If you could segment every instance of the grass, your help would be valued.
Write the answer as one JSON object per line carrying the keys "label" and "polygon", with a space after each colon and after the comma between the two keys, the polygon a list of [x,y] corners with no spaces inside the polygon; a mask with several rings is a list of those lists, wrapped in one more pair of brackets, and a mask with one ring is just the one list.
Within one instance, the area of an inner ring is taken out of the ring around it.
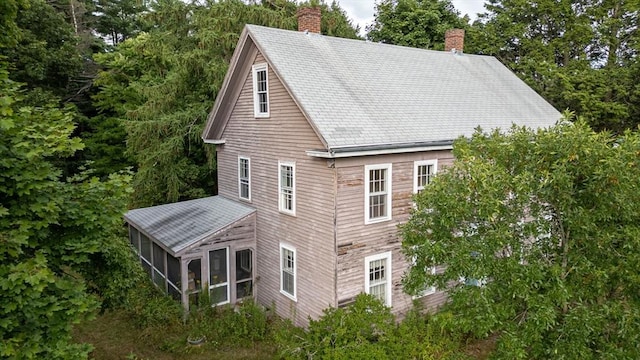
{"label": "grass", "polygon": [[235,360],[240,359],[274,359],[276,355],[276,349],[273,342],[245,342],[233,344],[221,344],[212,339],[207,339],[202,345],[194,346],[187,343],[188,330],[184,326],[171,325],[165,328],[158,326],[142,329],[136,325],[128,314],[122,311],[110,311],[98,316],[95,320],[80,324],[74,328],[74,339],[78,342],[91,343],[94,349],[89,358],[100,360],[142,359],[159,360],[186,359],[184,360],[225,359]]}

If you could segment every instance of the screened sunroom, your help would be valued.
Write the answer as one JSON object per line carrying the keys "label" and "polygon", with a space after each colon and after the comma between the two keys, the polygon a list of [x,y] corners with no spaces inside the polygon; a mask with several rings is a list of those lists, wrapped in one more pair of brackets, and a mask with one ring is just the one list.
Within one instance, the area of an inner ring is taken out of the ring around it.
{"label": "screened sunroom", "polygon": [[212,305],[233,304],[245,298],[254,296],[255,274],[255,228],[256,220],[255,209],[243,204],[217,196],[133,210],[124,215],[129,227],[129,238],[133,249],[137,255],[143,268],[160,289],[182,303],[188,309],[190,303],[198,302],[198,294],[208,290]]}

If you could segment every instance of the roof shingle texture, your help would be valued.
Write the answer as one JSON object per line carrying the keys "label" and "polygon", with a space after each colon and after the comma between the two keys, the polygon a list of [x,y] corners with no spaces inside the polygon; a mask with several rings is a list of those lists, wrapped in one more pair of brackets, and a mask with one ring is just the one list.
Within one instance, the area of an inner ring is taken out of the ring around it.
{"label": "roof shingle texture", "polygon": [[330,148],[434,142],[452,140],[460,136],[470,136],[478,125],[484,130],[510,128],[513,123],[535,128],[552,126],[562,115],[494,57],[427,50],[324,36],[317,34],[282,30],[247,24],[248,33]]}
{"label": "roof shingle texture", "polygon": [[204,239],[208,236],[217,232],[225,227],[234,223],[253,213],[255,209],[240,203],[217,196],[204,198],[156,206],[131,210],[125,214],[125,220],[148,234],[157,242],[161,243],[175,254],[183,249]]}

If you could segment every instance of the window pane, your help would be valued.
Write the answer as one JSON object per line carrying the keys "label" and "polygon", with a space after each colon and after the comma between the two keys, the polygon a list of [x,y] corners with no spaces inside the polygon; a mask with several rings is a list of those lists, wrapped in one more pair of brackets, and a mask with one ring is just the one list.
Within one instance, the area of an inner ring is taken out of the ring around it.
{"label": "window pane", "polygon": [[176,300],[180,301],[181,299],[181,294],[180,290],[179,290],[170,284],[169,284],[168,288],[168,292],[171,297]]}
{"label": "window pane", "polygon": [[236,286],[236,291],[237,297],[238,299],[246,297],[250,297],[252,294],[252,280],[245,280],[247,281],[238,282]]}
{"label": "window pane", "polygon": [[151,262],[151,242],[149,238],[145,235],[141,233],[140,236],[141,249],[141,253],[142,257],[146,259],[147,261]]}
{"label": "window pane", "polygon": [[296,294],[295,293],[295,278],[294,273],[295,255],[293,251],[283,248],[282,249],[282,262],[281,266],[282,272],[282,290],[292,295]]}
{"label": "window pane", "polygon": [[236,281],[243,280],[252,278],[252,252],[249,248],[245,250],[237,251],[236,254]]}
{"label": "window pane", "polygon": [[175,285],[179,290],[180,288],[181,280],[181,276],[180,261],[176,258],[168,254],[167,255],[167,262],[168,276],[168,280]]}
{"label": "window pane", "polygon": [[153,264],[154,268],[164,275],[164,271],[165,253],[163,249],[159,246],[157,244],[153,243]]}
{"label": "window pane", "polygon": [[162,290],[165,292],[166,292],[166,286],[164,277],[158,271],[154,269],[153,272],[153,280],[156,285]]}
{"label": "window pane", "polygon": [[210,277],[210,285],[222,284],[227,282],[227,248],[215,250],[209,252],[209,257],[210,265],[209,263]]}
{"label": "window pane", "polygon": [[139,241],[138,239],[139,233],[137,229],[130,225],[129,227],[130,233],[129,231],[130,242],[136,252],[139,252]]}
{"label": "window pane", "polygon": [[228,300],[227,285],[223,286],[215,287],[210,290],[211,302],[213,304],[217,304],[229,301]]}
{"label": "window pane", "polygon": [[188,291],[197,291],[201,289],[201,262],[200,258],[195,260],[191,260],[188,265]]}
{"label": "window pane", "polygon": [[148,263],[141,259],[141,264],[144,270],[148,275],[150,278],[152,274],[151,269],[152,269],[150,265]]}

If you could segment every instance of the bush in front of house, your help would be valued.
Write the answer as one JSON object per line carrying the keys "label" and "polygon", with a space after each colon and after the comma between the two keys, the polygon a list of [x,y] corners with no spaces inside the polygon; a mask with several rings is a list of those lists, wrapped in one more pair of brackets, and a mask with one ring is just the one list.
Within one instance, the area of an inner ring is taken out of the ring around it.
{"label": "bush in front of house", "polygon": [[352,305],[342,308],[328,308],[318,320],[311,320],[307,331],[290,327],[277,331],[275,337],[281,357],[291,360],[302,359],[458,359],[465,357],[461,350],[459,338],[451,335],[447,328],[437,316],[432,317],[420,313],[419,309],[412,310],[399,324],[389,308],[370,295],[359,294]]}

